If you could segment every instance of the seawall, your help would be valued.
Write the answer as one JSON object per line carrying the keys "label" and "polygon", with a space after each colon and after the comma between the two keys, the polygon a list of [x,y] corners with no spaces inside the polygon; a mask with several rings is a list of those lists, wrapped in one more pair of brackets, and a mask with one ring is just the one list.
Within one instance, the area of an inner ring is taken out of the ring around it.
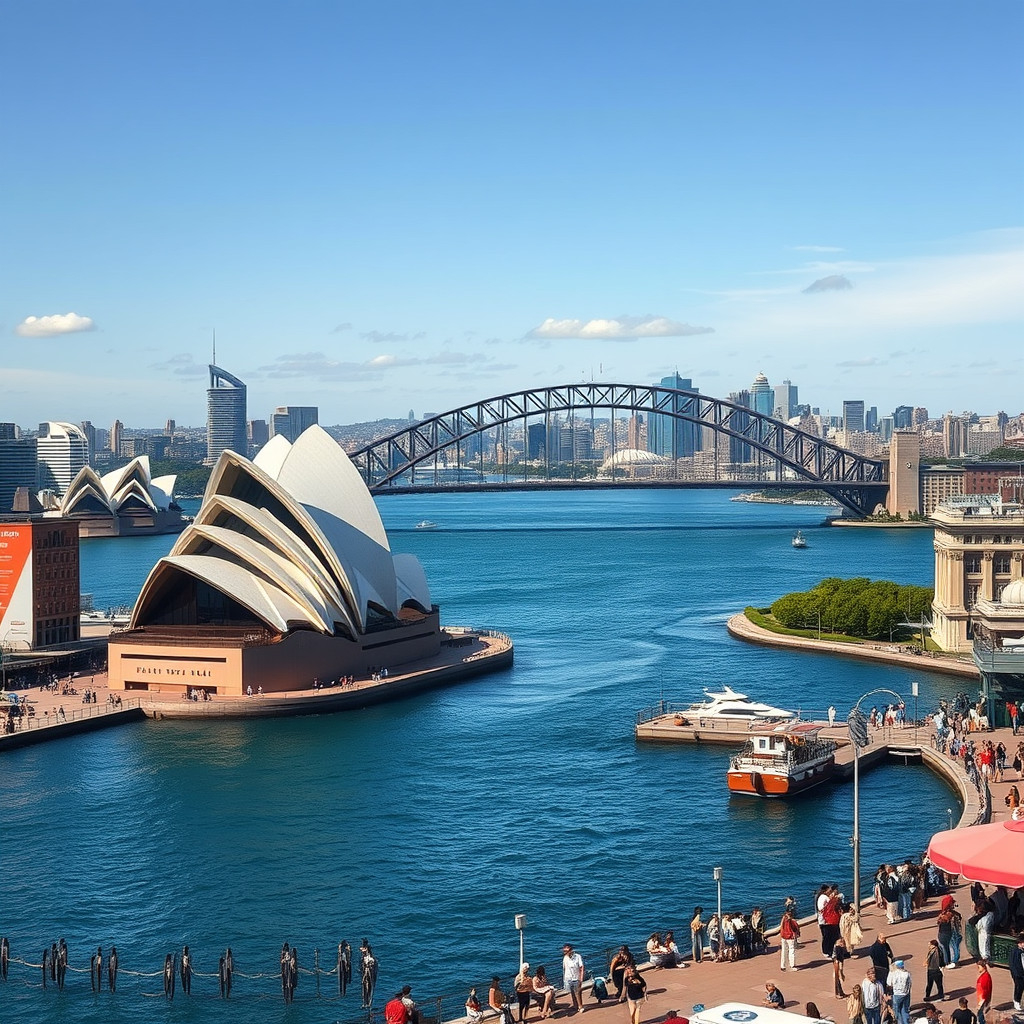
{"label": "seawall", "polygon": [[928,653],[922,655],[908,654],[885,646],[865,643],[842,643],[778,634],[754,624],[742,613],[737,613],[728,620],[727,627],[730,635],[747,642],[765,646],[832,655],[860,660],[899,665],[909,668],[965,678],[980,679],[980,674],[973,662],[963,661],[952,655],[938,656]]}

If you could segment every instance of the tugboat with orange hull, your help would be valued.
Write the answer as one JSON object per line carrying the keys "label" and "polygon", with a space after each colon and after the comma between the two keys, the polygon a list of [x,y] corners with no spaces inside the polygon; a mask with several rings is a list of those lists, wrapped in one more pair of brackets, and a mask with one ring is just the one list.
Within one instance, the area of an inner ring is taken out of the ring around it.
{"label": "tugboat with orange hull", "polygon": [[730,792],[766,797],[782,797],[800,793],[830,779],[835,771],[835,742],[818,736],[822,725],[815,723],[785,724],[754,731],[739,754],[732,758],[727,776]]}

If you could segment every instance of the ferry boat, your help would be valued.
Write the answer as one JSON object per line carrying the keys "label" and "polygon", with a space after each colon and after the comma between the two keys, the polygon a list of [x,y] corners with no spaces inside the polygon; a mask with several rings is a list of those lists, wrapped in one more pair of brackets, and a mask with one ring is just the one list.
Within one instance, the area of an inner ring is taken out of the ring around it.
{"label": "ferry boat", "polygon": [[436,530],[438,529],[438,525],[436,522],[429,520],[423,520],[416,524],[415,529],[423,531]]}
{"label": "ferry boat", "polygon": [[808,547],[808,544],[801,531],[798,529],[792,539],[792,547],[798,549],[803,549]]}
{"label": "ferry boat", "polygon": [[708,700],[696,703],[676,713],[676,719],[683,718],[682,725],[710,719],[723,724],[752,723],[775,723],[795,720],[798,715],[794,712],[778,708],[767,704],[753,701],[746,694],[738,693],[726,684],[721,691],[716,692],[703,688]]}
{"label": "ferry boat", "polygon": [[754,732],[739,753],[732,758],[727,777],[730,792],[766,797],[781,797],[799,793],[825,782],[834,774],[836,744],[832,740],[818,737],[821,726],[816,723],[783,724]]}

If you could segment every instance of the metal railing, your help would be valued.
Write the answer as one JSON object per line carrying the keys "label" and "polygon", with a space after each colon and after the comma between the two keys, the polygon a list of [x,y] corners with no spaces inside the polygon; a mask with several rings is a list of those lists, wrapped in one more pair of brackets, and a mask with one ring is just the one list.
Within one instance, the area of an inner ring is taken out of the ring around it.
{"label": "metal railing", "polygon": [[[112,704],[108,702],[101,704],[72,705],[71,711],[65,711],[62,718],[57,712],[29,713],[26,707],[21,715],[14,717],[15,733],[56,728],[72,723],[139,709],[141,705],[140,699],[122,698],[119,704]],[[6,710],[0,704],[0,712]]]}

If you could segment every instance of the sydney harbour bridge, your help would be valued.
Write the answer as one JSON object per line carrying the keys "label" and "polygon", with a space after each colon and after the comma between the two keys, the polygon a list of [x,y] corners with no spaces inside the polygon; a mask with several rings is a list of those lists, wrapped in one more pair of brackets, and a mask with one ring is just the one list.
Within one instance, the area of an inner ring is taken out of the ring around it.
{"label": "sydney harbour bridge", "polygon": [[[749,485],[790,491],[823,490],[856,515],[866,515],[887,498],[889,465],[882,460],[870,459],[740,404],[666,386],[591,383],[529,389],[483,400],[410,424],[349,454],[373,493],[600,487],[690,487],[736,489]],[[659,454],[637,461],[631,450],[640,448],[641,424],[645,427],[649,446]]]}

